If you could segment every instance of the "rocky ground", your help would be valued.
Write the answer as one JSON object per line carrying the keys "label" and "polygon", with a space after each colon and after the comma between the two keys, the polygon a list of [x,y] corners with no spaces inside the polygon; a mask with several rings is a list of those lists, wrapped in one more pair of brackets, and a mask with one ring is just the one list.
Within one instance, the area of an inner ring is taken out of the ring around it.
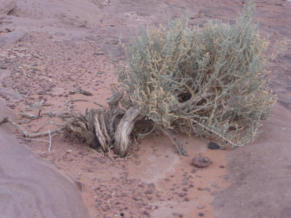
{"label": "rocky ground", "polygon": [[[254,144],[231,151],[212,151],[206,148],[208,142],[193,138],[181,137],[189,156],[183,157],[177,155],[173,146],[167,138],[158,135],[145,139],[131,148],[130,155],[125,159],[118,159],[111,153],[105,155],[76,142],[72,142],[62,136],[53,135],[50,148],[49,137],[39,139],[25,140],[30,150],[46,160],[75,182],[92,217],[231,217],[291,217],[290,165],[291,161],[290,133],[291,85],[291,46],[288,40],[284,52],[268,67],[272,72],[272,85],[279,97],[279,103],[275,106],[272,116],[264,125],[262,134]],[[190,25],[202,24],[211,19],[233,20],[243,5],[243,1],[217,0],[178,0],[145,1],[113,0],[54,0],[47,2],[39,0],[0,0],[0,95],[18,122],[23,121],[28,114],[36,117],[39,113],[47,115],[21,125],[31,132],[52,130],[60,121],[53,114],[66,111],[83,112],[87,108],[98,108],[106,104],[106,98],[110,96],[110,85],[116,81],[114,64],[124,60],[124,54],[119,45],[119,41],[127,45],[144,24],[165,24],[170,19],[187,13],[190,18]],[[291,2],[280,0],[257,1],[257,19],[261,33],[269,37],[273,45],[276,41],[291,38]],[[190,164],[193,156],[199,153],[208,156],[213,162],[207,169],[197,169]],[[80,89],[90,92],[92,96],[84,95]]]}

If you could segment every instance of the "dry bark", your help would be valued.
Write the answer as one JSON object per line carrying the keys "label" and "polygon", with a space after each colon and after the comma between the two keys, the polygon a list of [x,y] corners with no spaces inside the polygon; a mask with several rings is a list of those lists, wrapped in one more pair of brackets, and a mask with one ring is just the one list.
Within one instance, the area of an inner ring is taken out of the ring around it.
{"label": "dry bark", "polygon": [[139,108],[135,107],[132,107],[127,110],[125,114],[121,120],[118,125],[114,136],[115,142],[114,151],[121,156],[125,156],[127,154],[129,143],[130,145],[130,135],[133,129],[135,122],[141,119],[140,112]]}

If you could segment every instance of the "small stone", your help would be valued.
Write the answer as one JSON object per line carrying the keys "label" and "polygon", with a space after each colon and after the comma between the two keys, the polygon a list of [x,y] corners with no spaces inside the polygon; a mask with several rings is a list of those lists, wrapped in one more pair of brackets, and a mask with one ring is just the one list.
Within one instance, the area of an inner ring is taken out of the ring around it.
{"label": "small stone", "polygon": [[108,205],[104,205],[103,207],[100,208],[104,211],[106,211],[110,210],[110,207]]}
{"label": "small stone", "polygon": [[83,184],[79,181],[75,181],[75,183],[80,191],[82,192],[83,188]]}
{"label": "small stone", "polygon": [[100,55],[104,55],[104,53],[102,52],[96,52],[93,54],[97,56]]}
{"label": "small stone", "polygon": [[39,155],[44,158],[48,156],[48,153],[46,152],[41,152]]}
{"label": "small stone", "polygon": [[179,193],[178,196],[182,198],[186,196],[186,194],[184,193]]}
{"label": "small stone", "polygon": [[197,190],[200,191],[205,191],[210,192],[211,191],[210,188],[206,188],[208,187],[204,188],[198,187]]}
{"label": "small stone", "polygon": [[153,194],[153,190],[149,189],[150,190],[146,190],[144,193],[147,195],[149,195]]}
{"label": "small stone", "polygon": [[149,201],[153,200],[152,199],[152,197],[147,195],[148,196],[146,196]]}
{"label": "small stone", "polygon": [[182,218],[183,216],[184,215],[176,212],[175,212],[171,214],[175,217],[177,217]]}
{"label": "small stone", "polygon": [[201,212],[197,214],[199,215],[197,216],[203,217],[204,215],[205,214]]}
{"label": "small stone", "polygon": [[211,186],[215,188],[219,188],[219,185],[216,183],[212,183]]}
{"label": "small stone", "polygon": [[139,199],[135,196],[134,196],[131,198],[135,201],[139,201]]}
{"label": "small stone", "polygon": [[192,169],[191,172],[192,174],[196,173],[197,170],[196,169]]}
{"label": "small stone", "polygon": [[204,209],[205,207],[204,206],[199,204],[198,206],[197,204],[197,209]]}
{"label": "small stone", "polygon": [[189,188],[193,188],[194,186],[195,185],[191,184],[190,183]]}
{"label": "small stone", "polygon": [[69,149],[65,152],[70,153],[72,152],[72,149]]}
{"label": "small stone", "polygon": [[16,105],[14,104],[7,104],[7,106],[11,109],[15,109],[16,107]]}
{"label": "small stone", "polygon": [[46,91],[44,90],[42,90],[38,92],[38,95],[45,95],[46,93]]}
{"label": "small stone", "polygon": [[214,142],[211,141],[210,143],[209,141],[208,148],[212,150],[216,150],[220,149],[220,146]]}
{"label": "small stone", "polygon": [[151,215],[146,211],[143,211],[143,214],[148,217]]}
{"label": "small stone", "polygon": [[191,163],[194,167],[201,168],[205,168],[212,164],[212,161],[207,157],[205,157],[200,154],[197,155],[193,158]]}

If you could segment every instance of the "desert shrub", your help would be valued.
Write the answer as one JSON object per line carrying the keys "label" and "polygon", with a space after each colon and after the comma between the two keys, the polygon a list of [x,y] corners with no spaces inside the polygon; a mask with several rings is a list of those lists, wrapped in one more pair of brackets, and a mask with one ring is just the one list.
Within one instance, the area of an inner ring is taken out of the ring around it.
{"label": "desert shrub", "polygon": [[136,38],[128,52],[128,67],[118,75],[126,91],[123,101],[124,108],[134,105],[138,105],[144,115],[158,125],[166,129],[173,129],[190,135],[194,134],[205,137],[219,139],[234,146],[240,146],[251,142],[257,134],[262,120],[266,119],[276,98],[269,87],[267,76],[267,72],[264,68],[266,63],[266,50],[268,43],[258,32],[257,25],[253,23],[254,5],[250,0],[233,25],[216,21],[209,22],[202,27],[189,28],[187,19],[183,18],[172,21],[167,27],[148,27]]}

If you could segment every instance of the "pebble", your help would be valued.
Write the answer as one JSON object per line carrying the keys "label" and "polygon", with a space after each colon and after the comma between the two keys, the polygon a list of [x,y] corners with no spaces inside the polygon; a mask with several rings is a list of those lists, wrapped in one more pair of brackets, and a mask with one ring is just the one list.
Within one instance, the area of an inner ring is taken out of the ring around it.
{"label": "pebble", "polygon": [[220,146],[214,142],[211,141],[210,143],[209,141],[208,148],[212,150],[216,150],[220,149]]}
{"label": "pebble", "polygon": [[197,155],[193,158],[191,163],[194,167],[201,168],[205,168],[212,164],[212,161],[207,157],[203,156],[199,154]]}
{"label": "pebble", "polygon": [[205,207],[204,206],[199,204],[198,206],[197,204],[197,209],[204,209]]}
{"label": "pebble", "polygon": [[95,52],[94,55],[104,55],[104,53],[102,52]]}
{"label": "pebble", "polygon": [[75,183],[80,191],[82,192],[83,190],[83,184],[79,181],[75,181]]}

